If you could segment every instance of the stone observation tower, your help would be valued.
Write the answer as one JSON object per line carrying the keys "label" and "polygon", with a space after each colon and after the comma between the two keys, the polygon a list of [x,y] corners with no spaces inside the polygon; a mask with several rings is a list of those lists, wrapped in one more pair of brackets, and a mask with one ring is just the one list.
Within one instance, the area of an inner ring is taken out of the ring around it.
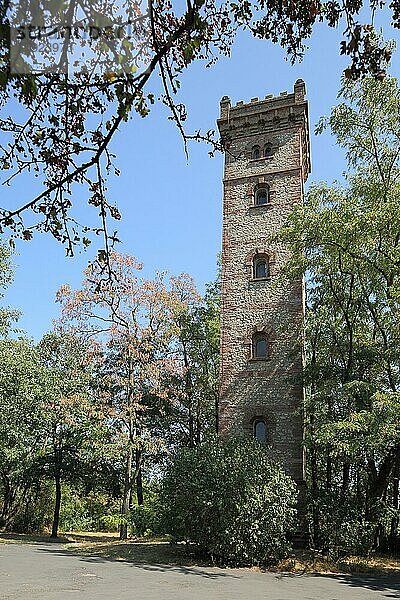
{"label": "stone observation tower", "polygon": [[225,152],[223,216],[221,379],[219,413],[219,429],[221,433],[247,432],[261,441],[271,445],[278,451],[288,471],[301,487],[304,467],[302,443],[303,429],[302,409],[303,389],[301,378],[303,353],[304,281],[289,282],[282,272],[289,255],[288,249],[274,237],[286,220],[293,206],[303,201],[303,187],[310,171],[310,156],[308,114],[305,82],[297,80],[293,93],[282,92],[278,97],[268,96],[262,100],[255,98],[246,104],[239,102],[233,107],[228,97],[222,97],[218,125]]}

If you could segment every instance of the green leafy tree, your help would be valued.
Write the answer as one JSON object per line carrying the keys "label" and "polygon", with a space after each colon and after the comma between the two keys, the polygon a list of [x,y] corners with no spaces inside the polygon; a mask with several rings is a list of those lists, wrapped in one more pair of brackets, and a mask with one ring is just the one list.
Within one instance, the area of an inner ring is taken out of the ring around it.
{"label": "green leafy tree", "polygon": [[[0,300],[3,300],[4,296],[4,290],[11,284],[13,277],[13,270],[11,264],[11,249],[4,244],[0,244]],[[10,307],[0,306],[0,336],[3,337],[9,332],[12,322],[18,319],[20,313],[14,309],[8,308]]]}
{"label": "green leafy tree", "polygon": [[43,337],[38,348],[41,363],[44,369],[40,401],[41,427],[43,434],[43,450],[45,463],[48,469],[48,474],[55,484],[55,495],[54,512],[51,536],[56,538],[58,534],[63,482],[77,482],[84,471],[84,465],[88,462],[92,463],[96,453],[100,456],[102,436],[105,425],[104,407],[92,393],[97,355],[97,351],[74,336],[66,333],[59,334],[51,333]]}
{"label": "green leafy tree", "polygon": [[[328,125],[347,154],[349,167],[344,183],[332,186],[318,184],[311,187],[305,206],[294,209],[282,237],[292,245],[293,257],[289,269],[293,275],[307,273],[307,363],[305,375],[308,386],[306,413],[312,501],[313,537],[316,544],[330,544],[334,540],[338,522],[353,522],[356,539],[362,522],[379,537],[382,528],[387,525],[395,536],[398,522],[398,485],[400,450],[400,432],[398,420],[400,373],[399,335],[400,267],[400,187],[400,127],[397,115],[400,109],[400,93],[396,79],[389,78],[381,83],[367,77],[362,83],[344,85],[341,104],[334,108],[329,119],[321,122],[320,129]],[[347,538],[333,543],[345,549],[350,545]],[[330,512],[335,505],[340,508],[333,520]],[[371,535],[367,547],[374,541]]]}
{"label": "green leafy tree", "polygon": [[44,475],[43,464],[42,416],[40,410],[40,402],[42,390],[43,370],[35,346],[28,340],[22,338],[17,340],[0,340],[0,485],[2,495],[1,522],[4,527],[11,528],[17,515],[33,495]]}

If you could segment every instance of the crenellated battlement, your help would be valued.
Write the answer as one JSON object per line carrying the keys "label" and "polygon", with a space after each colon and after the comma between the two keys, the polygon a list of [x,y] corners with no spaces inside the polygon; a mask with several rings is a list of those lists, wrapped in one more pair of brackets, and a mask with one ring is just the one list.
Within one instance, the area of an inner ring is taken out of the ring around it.
{"label": "crenellated battlement", "polygon": [[286,108],[292,105],[305,103],[306,89],[305,82],[300,79],[296,81],[292,94],[286,91],[282,91],[277,97],[271,94],[266,95],[264,99],[260,99],[257,97],[252,98],[250,102],[238,101],[233,107],[231,100],[228,96],[224,96],[220,102],[220,120],[227,119],[230,113],[238,118],[242,114],[248,114],[254,111],[258,113],[282,108]]}
{"label": "crenellated battlement", "polygon": [[276,150],[287,143],[284,140],[285,133],[296,132],[300,134],[301,161],[303,174],[303,180],[306,180],[311,169],[309,130],[308,103],[306,99],[306,86],[304,81],[299,79],[294,85],[293,93],[281,92],[278,96],[268,95],[263,99],[255,97],[246,103],[241,100],[232,106],[230,97],[224,96],[220,101],[220,117],[217,122],[223,144],[226,151],[226,164],[231,164],[238,160],[246,160],[249,156],[251,144],[263,144],[270,141]]}

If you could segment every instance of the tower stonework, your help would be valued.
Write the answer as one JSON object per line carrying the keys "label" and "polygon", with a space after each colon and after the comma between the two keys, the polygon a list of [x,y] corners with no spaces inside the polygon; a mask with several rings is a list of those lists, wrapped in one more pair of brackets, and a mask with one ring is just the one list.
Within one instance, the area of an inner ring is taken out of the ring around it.
{"label": "tower stonework", "polygon": [[262,100],[255,98],[246,104],[239,102],[233,107],[228,96],[222,99],[218,125],[225,152],[223,215],[221,347],[221,379],[218,426],[221,434],[248,432],[276,449],[288,471],[301,487],[304,478],[302,405],[304,392],[301,378],[303,359],[304,281],[288,281],[282,270],[289,257],[289,251],[276,236],[294,205],[303,203],[303,187],[310,171],[308,108],[305,83],[299,79],[295,84],[293,93],[284,92],[278,97],[268,96]]}

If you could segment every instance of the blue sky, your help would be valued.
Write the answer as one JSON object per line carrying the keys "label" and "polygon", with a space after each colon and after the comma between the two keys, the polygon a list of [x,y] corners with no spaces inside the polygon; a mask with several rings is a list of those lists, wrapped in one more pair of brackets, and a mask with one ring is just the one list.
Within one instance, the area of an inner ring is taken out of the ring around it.
{"label": "blue sky", "polygon": [[[144,274],[150,276],[157,270],[166,270],[175,274],[187,272],[194,277],[200,289],[215,277],[217,256],[221,243],[222,185],[223,160],[220,154],[211,160],[207,146],[196,144],[191,147],[189,162],[185,156],[179,135],[163,107],[157,107],[144,119],[136,117],[122,128],[114,142],[113,149],[118,156],[117,163],[122,175],[109,181],[110,196],[118,204],[123,216],[122,223],[117,224],[122,242],[117,249],[138,257],[145,265]],[[340,33],[320,26],[311,39],[303,62],[293,66],[285,60],[285,54],[279,47],[253,39],[248,34],[241,34],[233,48],[231,59],[223,59],[207,70],[200,64],[193,64],[182,78],[182,99],[187,105],[189,113],[188,125],[206,130],[215,128],[220,98],[226,94],[235,102],[291,90],[296,79],[300,77],[306,81],[309,99],[312,140],[312,172],[309,182],[339,178],[345,167],[343,153],[329,133],[316,137],[312,132],[320,116],[328,114],[335,103],[340,85],[340,76],[347,63],[339,54]],[[58,316],[58,307],[54,301],[56,291],[63,282],[78,287],[82,278],[82,271],[95,252],[96,246],[71,258],[66,258],[63,248],[49,236],[37,236],[31,242],[18,242],[14,259],[15,279],[6,296],[6,303],[21,310],[23,314],[19,324],[29,335],[37,339],[52,327],[52,320]],[[26,197],[26,187],[18,186],[0,190],[0,205],[11,198],[15,204]],[[390,68],[393,75],[399,76],[399,50]],[[397,33],[390,29],[390,37],[396,37]]]}

